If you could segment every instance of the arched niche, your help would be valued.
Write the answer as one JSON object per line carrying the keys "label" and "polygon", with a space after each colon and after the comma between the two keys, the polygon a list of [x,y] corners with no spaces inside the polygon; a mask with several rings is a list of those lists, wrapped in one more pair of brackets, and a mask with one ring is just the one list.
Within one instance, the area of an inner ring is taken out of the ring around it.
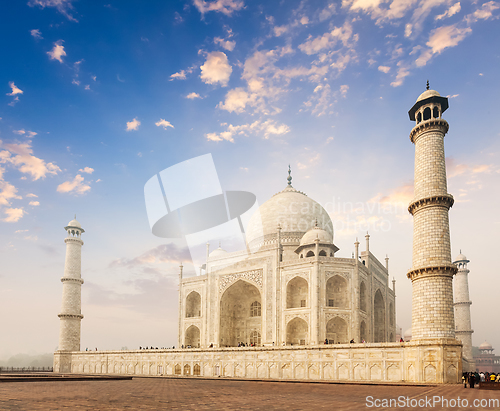
{"label": "arched niche", "polygon": [[391,328],[394,327],[395,317],[394,308],[394,304],[391,302],[390,301],[389,308],[389,323]]}
{"label": "arched niche", "polygon": [[359,299],[360,299],[359,303],[360,309],[361,310],[365,312],[367,311],[367,295],[366,286],[364,281],[362,281],[360,285],[360,295]]}
{"label": "arched niche", "polygon": [[286,345],[307,345],[309,338],[309,333],[308,326],[307,322],[303,319],[297,317],[288,322],[286,329]]}
{"label": "arched niche", "polygon": [[201,297],[199,293],[195,291],[193,291],[187,296],[186,300],[185,311],[185,317],[188,318],[193,317],[197,317],[201,316]]}
{"label": "arched niche", "polygon": [[190,346],[193,348],[199,348],[200,346],[200,332],[199,328],[193,325],[186,330],[185,337],[185,347]]}
{"label": "arched niche", "polygon": [[261,315],[251,315],[256,314],[261,304],[261,295],[257,287],[243,280],[238,280],[227,289],[222,296],[220,302],[220,312],[219,335],[221,347],[231,347],[238,346],[238,343],[250,344],[250,335],[252,331],[256,331],[261,332]]}
{"label": "arched niche", "polygon": [[287,308],[293,308],[308,307],[308,282],[304,278],[300,277],[295,277],[287,283],[287,287],[286,294]]}
{"label": "arched niche", "polygon": [[347,280],[339,275],[335,275],[328,279],[326,286],[326,307],[332,307],[342,309],[348,308],[349,303]]}
{"label": "arched niche", "polygon": [[367,331],[366,324],[364,320],[362,320],[360,324],[360,337],[362,343],[364,341],[367,342]]}
{"label": "arched niche", "polygon": [[386,319],[385,304],[380,288],[375,293],[373,309],[374,321],[374,342],[386,342]]}
{"label": "arched niche", "polygon": [[259,331],[252,331],[250,334],[250,344],[254,346],[260,346],[261,344],[261,335]]}
{"label": "arched niche", "polygon": [[330,344],[337,343],[348,343],[348,327],[347,322],[343,319],[339,317],[334,317],[327,322],[326,327],[326,338]]}

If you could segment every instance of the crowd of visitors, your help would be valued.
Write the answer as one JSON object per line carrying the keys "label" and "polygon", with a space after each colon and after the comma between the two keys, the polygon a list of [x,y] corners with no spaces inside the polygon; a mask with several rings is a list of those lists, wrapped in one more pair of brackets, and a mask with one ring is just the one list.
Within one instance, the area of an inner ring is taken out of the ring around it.
{"label": "crowd of visitors", "polygon": [[500,383],[500,373],[494,374],[496,373],[480,372],[481,373],[475,372],[464,372],[462,376],[462,381],[466,389],[468,384],[470,388],[474,388],[476,384],[488,382],[493,383]]}

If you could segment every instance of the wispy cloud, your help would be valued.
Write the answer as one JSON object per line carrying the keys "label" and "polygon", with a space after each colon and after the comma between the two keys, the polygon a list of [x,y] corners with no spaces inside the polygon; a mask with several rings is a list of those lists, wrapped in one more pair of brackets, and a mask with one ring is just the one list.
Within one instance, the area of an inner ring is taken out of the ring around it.
{"label": "wispy cloud", "polygon": [[353,33],[352,27],[349,22],[345,22],[343,26],[339,27],[335,27],[332,31],[327,32],[320,36],[316,37],[309,36],[309,38],[303,43],[298,46],[300,50],[309,55],[316,54],[321,52],[332,48],[336,46],[340,40],[346,46],[348,41],[351,37]]}
{"label": "wispy cloud", "polygon": [[202,99],[202,98],[199,94],[195,92],[192,92],[187,95],[186,96],[187,99]]}
{"label": "wispy cloud", "polygon": [[2,220],[5,222],[13,223],[19,221],[25,214],[26,213],[22,207],[20,208],[7,208],[3,210],[4,214],[8,215],[4,218]]}
{"label": "wispy cloud", "polygon": [[217,44],[218,44],[225,49],[229,51],[233,51],[235,47],[236,43],[235,41],[227,40],[224,39],[219,37],[215,37],[214,39],[214,43]]}
{"label": "wispy cloud", "polygon": [[191,257],[187,248],[181,248],[174,244],[164,244],[151,249],[134,258],[122,258],[114,260],[109,264],[109,268],[135,268],[140,266],[164,263],[173,263],[177,264],[191,260]]}
{"label": "wispy cloud", "polygon": [[19,129],[21,130],[13,130],[13,133],[20,135],[24,135],[29,138],[31,138],[37,135],[37,133],[32,131],[27,131],[23,129]]}
{"label": "wispy cloud", "polygon": [[39,29],[32,29],[34,30],[30,30],[30,32],[31,36],[32,36],[37,39],[43,39],[42,34]]}
{"label": "wispy cloud", "polygon": [[84,194],[90,190],[91,188],[89,184],[84,183],[84,178],[78,173],[73,180],[64,182],[57,187],[57,191],[61,193],[67,193]]}
{"label": "wispy cloud", "polygon": [[14,96],[18,94],[22,94],[24,93],[23,90],[22,90],[16,86],[14,82],[12,81],[13,82],[9,82],[9,87],[11,87],[11,93],[6,93],[6,95],[10,96]]}
{"label": "wispy cloud", "polygon": [[86,167],[84,168],[79,170],[79,172],[87,173],[88,174],[92,174],[94,171],[94,169],[90,167]]}
{"label": "wispy cloud", "polygon": [[159,121],[154,124],[159,127],[162,126],[165,130],[169,127],[174,128],[174,126],[168,121],[164,119],[160,119]]}
{"label": "wispy cloud", "polygon": [[75,0],[31,0],[27,3],[31,7],[39,6],[42,9],[46,7],[53,7],[57,9],[59,13],[63,14],[67,18],[71,21],[78,22],[78,20],[69,12],[73,9],[72,2]]}
{"label": "wispy cloud", "polygon": [[126,131],[137,131],[141,123],[137,118],[134,118],[133,120],[126,123]]}
{"label": "wispy cloud", "polygon": [[58,41],[54,43],[54,46],[52,50],[46,53],[48,54],[50,59],[60,61],[58,62],[63,63],[62,57],[66,56],[66,53],[62,44],[64,40],[58,40]]}
{"label": "wispy cloud", "polygon": [[0,164],[9,164],[17,168],[20,172],[31,175],[33,180],[37,180],[41,178],[45,178],[46,175],[54,175],[61,171],[59,167],[51,162],[47,163],[44,160],[33,155],[31,140],[23,143],[2,143],[0,140],[0,146],[7,150],[0,151]]}
{"label": "wispy cloud", "polygon": [[8,206],[10,205],[12,200],[15,199],[21,199],[22,197],[18,195],[17,194],[18,191],[16,187],[6,181],[0,180],[0,206]]}
{"label": "wispy cloud", "polygon": [[285,124],[279,124],[273,120],[269,119],[263,122],[258,120],[252,123],[235,126],[222,123],[221,126],[227,126],[225,131],[218,133],[209,133],[204,136],[208,139],[206,140],[219,142],[224,140],[234,142],[234,138],[237,134],[242,136],[251,134],[258,135],[262,135],[266,140],[272,136],[275,136],[287,134],[291,129]]}
{"label": "wispy cloud", "polygon": [[461,6],[460,2],[458,2],[453,5],[447,10],[442,14],[436,16],[435,19],[435,20],[439,20],[450,17],[454,15],[459,12],[460,12],[461,8]]}
{"label": "wispy cloud", "polygon": [[410,70],[409,68],[404,61],[399,61],[397,64],[398,68],[396,77],[394,81],[390,83],[392,87],[397,87],[402,85],[405,78],[409,75],[410,75]]}
{"label": "wispy cloud", "polygon": [[244,2],[240,0],[216,0],[212,1],[198,0],[193,0],[194,5],[202,15],[202,19],[205,13],[212,11],[216,12],[220,12],[230,17],[234,11],[238,11],[244,7]]}
{"label": "wispy cloud", "polygon": [[186,74],[185,70],[181,70],[180,72],[175,73],[170,76],[170,81],[177,79],[180,80],[185,80],[186,78]]}

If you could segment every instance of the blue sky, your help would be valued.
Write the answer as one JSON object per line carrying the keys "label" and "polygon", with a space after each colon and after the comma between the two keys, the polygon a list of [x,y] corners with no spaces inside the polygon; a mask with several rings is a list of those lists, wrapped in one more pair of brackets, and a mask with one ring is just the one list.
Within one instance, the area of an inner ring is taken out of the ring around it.
{"label": "blue sky", "polygon": [[56,346],[65,249],[63,228],[76,212],[84,230],[82,347],[113,348],[177,344],[177,275],[179,262],[189,258],[184,241],[171,242],[156,238],[150,233],[143,195],[144,184],[154,174],[178,162],[211,152],[223,189],[255,192],[261,204],[286,185],[287,167],[291,163],[294,186],[324,205],[332,218],[340,256],[351,256],[355,239],[371,231],[371,249],[381,260],[389,254],[391,275],[397,279],[397,317],[402,328],[411,327],[411,285],[405,274],[411,265],[412,222],[405,208],[412,196],[414,149],[407,136],[413,126],[406,115],[429,79],[432,88],[449,97],[450,108],[445,114],[451,130],[445,139],[450,193],[457,199],[450,216],[453,256],[461,249],[471,260],[470,282],[475,346],[486,339],[500,350],[500,331],[491,325],[488,313],[498,296],[499,281],[495,273],[496,230],[500,223],[497,211],[499,175],[499,113],[500,3],[494,1],[404,0],[287,1],[264,2],[241,0],[101,3],[65,0],[33,0],[1,4],[0,18],[2,64],[0,68],[0,210],[0,359],[21,352],[52,352]]}

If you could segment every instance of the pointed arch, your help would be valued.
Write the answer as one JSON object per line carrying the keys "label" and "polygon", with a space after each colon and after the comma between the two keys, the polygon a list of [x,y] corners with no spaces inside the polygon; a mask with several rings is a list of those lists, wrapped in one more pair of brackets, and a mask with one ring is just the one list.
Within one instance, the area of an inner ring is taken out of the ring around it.
{"label": "pointed arch", "polygon": [[287,308],[293,308],[308,307],[308,282],[304,278],[297,276],[292,279],[288,282],[286,292],[286,296]]}
{"label": "pointed arch", "polygon": [[199,348],[200,346],[200,331],[198,327],[194,325],[192,325],[186,330],[185,337],[185,347],[189,346],[192,348]]}
{"label": "pointed arch", "polygon": [[303,318],[296,317],[288,322],[286,329],[286,345],[304,345],[308,344],[309,339],[308,338],[309,335],[308,324]]}
{"label": "pointed arch", "polygon": [[253,331],[261,332],[262,324],[262,319],[261,315],[251,315],[258,314],[262,304],[260,291],[253,285],[246,281],[240,279],[226,289],[221,298],[220,304],[219,342],[221,347],[231,347],[238,346],[239,342],[250,343],[250,333]]}
{"label": "pointed arch", "polygon": [[347,289],[348,287],[346,279],[338,275],[334,275],[327,280],[326,287],[326,306],[331,307],[342,309],[348,308],[349,304],[349,298]]}
{"label": "pointed arch", "polygon": [[201,315],[201,297],[199,293],[195,291],[193,291],[187,296],[186,300],[185,309],[185,316],[186,318],[195,317],[200,317]]}
{"label": "pointed arch", "polygon": [[339,317],[334,317],[327,322],[326,327],[326,338],[330,344],[335,343],[349,343],[348,334],[348,326],[347,322],[343,319]]}

